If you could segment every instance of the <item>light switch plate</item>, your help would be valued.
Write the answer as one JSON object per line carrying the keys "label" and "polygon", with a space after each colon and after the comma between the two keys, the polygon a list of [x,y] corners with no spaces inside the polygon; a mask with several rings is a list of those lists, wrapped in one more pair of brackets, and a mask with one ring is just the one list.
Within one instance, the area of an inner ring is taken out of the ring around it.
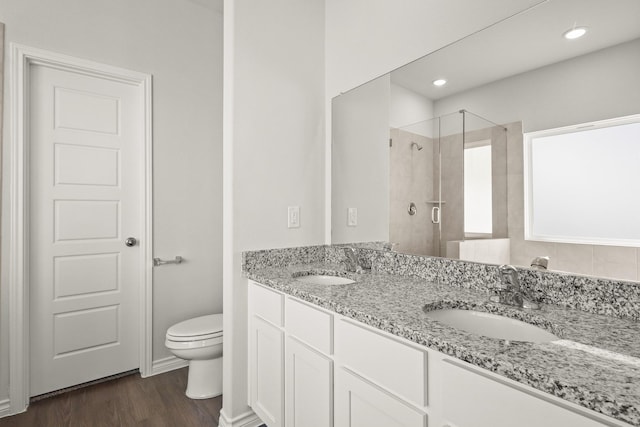
{"label": "light switch plate", "polygon": [[348,218],[347,225],[353,227],[357,226],[357,208],[348,208]]}
{"label": "light switch plate", "polygon": [[288,208],[288,228],[299,228],[300,226],[300,210],[299,206],[291,206],[289,207]]}

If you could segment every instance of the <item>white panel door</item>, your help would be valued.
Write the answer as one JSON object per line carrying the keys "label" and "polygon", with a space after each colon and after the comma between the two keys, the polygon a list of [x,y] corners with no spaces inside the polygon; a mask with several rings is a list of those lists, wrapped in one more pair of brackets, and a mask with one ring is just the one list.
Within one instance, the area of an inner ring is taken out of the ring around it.
{"label": "white panel door", "polygon": [[142,229],[140,179],[144,130],[144,105],[140,87],[98,76],[34,65],[30,68],[29,111],[30,198],[29,202],[30,366],[30,392],[33,396],[137,368],[139,364],[139,336],[138,320],[140,281],[140,250],[138,245],[125,246],[126,237],[138,238]]}

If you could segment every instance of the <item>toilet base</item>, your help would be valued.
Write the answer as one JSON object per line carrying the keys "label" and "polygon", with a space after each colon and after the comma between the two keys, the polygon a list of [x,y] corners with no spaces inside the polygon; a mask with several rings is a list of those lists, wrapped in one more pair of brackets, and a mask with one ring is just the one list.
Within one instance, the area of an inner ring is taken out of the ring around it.
{"label": "toilet base", "polygon": [[222,394],[222,357],[209,360],[190,360],[188,371],[188,382],[186,392],[186,396],[192,399],[204,399],[216,397]]}

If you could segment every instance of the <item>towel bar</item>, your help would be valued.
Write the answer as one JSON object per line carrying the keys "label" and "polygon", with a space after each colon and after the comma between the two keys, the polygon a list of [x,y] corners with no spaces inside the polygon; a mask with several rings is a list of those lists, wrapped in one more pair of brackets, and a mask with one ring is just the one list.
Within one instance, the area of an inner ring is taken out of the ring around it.
{"label": "towel bar", "polygon": [[175,259],[171,260],[163,260],[159,258],[153,258],[153,262],[154,266],[158,266],[168,264],[179,264],[183,262],[183,258],[180,256],[176,256]]}

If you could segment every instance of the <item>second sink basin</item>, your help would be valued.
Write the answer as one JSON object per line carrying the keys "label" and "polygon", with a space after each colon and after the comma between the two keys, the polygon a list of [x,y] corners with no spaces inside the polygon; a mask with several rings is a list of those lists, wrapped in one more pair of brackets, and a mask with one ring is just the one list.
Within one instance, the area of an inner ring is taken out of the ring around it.
{"label": "second sink basin", "polygon": [[487,337],[507,340],[531,342],[537,343],[548,342],[560,339],[560,338],[544,329],[515,319],[495,314],[471,310],[457,309],[439,309],[437,310],[425,311],[426,315],[431,318],[452,327]]}
{"label": "second sink basin", "polygon": [[307,275],[295,277],[296,280],[301,282],[314,284],[325,285],[339,285],[355,283],[355,281],[349,278],[345,277],[337,276],[322,274],[315,274],[311,275]]}

